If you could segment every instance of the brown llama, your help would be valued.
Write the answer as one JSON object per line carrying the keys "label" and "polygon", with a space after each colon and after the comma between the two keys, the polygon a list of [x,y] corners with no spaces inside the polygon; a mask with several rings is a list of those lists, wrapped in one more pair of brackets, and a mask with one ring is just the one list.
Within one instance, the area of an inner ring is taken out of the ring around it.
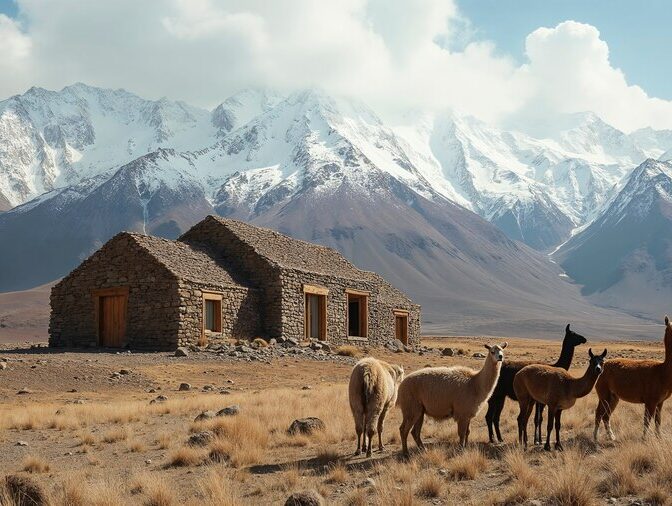
{"label": "brown llama", "polygon": [[595,414],[594,440],[597,440],[600,422],[604,421],[605,430],[611,440],[616,440],[610,424],[610,418],[620,399],[631,403],[644,404],[645,408],[644,425],[644,437],[647,434],[651,418],[655,418],[656,433],[660,434],[661,413],[664,401],[668,399],[672,392],[672,327],[669,318],[665,315],[665,332],[664,336],[665,356],[664,361],[625,359],[613,359],[606,362],[604,372],[596,384],[596,390],[599,399]]}
{"label": "brown llama", "polygon": [[554,423],[555,423],[556,438],[555,449],[562,450],[560,439],[561,415],[562,411],[571,408],[575,404],[577,399],[588,395],[593,388],[603,368],[604,357],[608,354],[606,348],[601,355],[594,355],[589,348],[590,361],[584,375],[580,377],[574,377],[563,369],[546,365],[529,365],[520,370],[514,378],[514,390],[520,406],[520,412],[518,418],[519,442],[527,448],[527,424],[535,402],[544,404],[548,406],[547,436],[545,450],[550,451],[550,439]]}

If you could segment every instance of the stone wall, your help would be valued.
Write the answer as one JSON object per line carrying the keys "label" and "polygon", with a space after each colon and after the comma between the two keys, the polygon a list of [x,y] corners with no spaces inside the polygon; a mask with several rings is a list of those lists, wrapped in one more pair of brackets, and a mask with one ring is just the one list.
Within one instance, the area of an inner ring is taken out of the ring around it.
{"label": "stone wall", "polygon": [[237,272],[249,283],[259,290],[258,297],[259,302],[257,315],[257,319],[260,323],[259,333],[267,338],[282,336],[282,289],[280,281],[280,269],[267,261],[256,252],[253,247],[241,240],[215,219],[206,218],[183,235],[180,239],[189,242],[208,244],[213,249],[223,256],[226,262],[231,265],[231,271]]}
{"label": "stone wall", "polygon": [[[396,297],[381,288],[381,284],[371,280],[351,280],[331,276],[319,275],[293,270],[284,270],[281,275],[283,305],[282,320],[284,337],[304,338],[305,299],[303,288],[305,284],[324,287],[329,290],[327,297],[327,342],[338,344],[348,343],[361,345],[365,344],[379,346],[395,338],[395,321],[394,308],[409,311],[408,345],[412,346],[419,344],[420,332],[420,308],[402,296]],[[367,339],[363,340],[358,339],[354,340],[349,339],[347,328],[347,289],[369,292],[368,305],[368,324]]]}
{"label": "stone wall", "polygon": [[49,340],[50,346],[63,347],[93,347],[98,345],[95,324],[95,307],[92,291],[97,289],[119,287],[129,287],[127,314],[126,340],[129,347],[143,349],[174,349],[177,345],[180,301],[177,280],[128,236],[117,235],[53,288],[51,294],[51,313],[49,329],[50,336]]}
{"label": "stone wall", "polygon": [[239,287],[223,287],[214,285],[180,282],[179,287],[179,295],[181,303],[181,318],[178,331],[178,342],[180,346],[187,344],[197,344],[203,328],[203,292],[222,294],[221,311],[222,330],[220,334],[208,333],[208,342],[229,338],[246,339],[252,339],[260,335],[259,306],[260,294],[258,290]]}

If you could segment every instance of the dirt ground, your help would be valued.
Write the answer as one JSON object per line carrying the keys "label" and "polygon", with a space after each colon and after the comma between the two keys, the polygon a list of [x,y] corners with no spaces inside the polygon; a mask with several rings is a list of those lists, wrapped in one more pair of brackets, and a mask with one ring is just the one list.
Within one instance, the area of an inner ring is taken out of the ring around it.
{"label": "dirt ground", "polygon": [[[289,493],[314,488],[331,504],[512,504],[535,500],[562,504],[566,487],[585,499],[574,504],[629,504],[635,500],[654,502],[671,492],[672,459],[653,457],[646,470],[615,477],[606,463],[627,449],[634,462],[639,452],[651,453],[650,443],[641,442],[642,407],[622,404],[612,421],[624,441],[596,447],[592,442],[592,415],[596,400],[593,394],[579,401],[562,421],[567,450],[562,454],[533,448],[524,453],[515,445],[517,405],[509,400],[501,418],[506,444],[489,446],[483,412],[472,421],[470,449],[458,449],[454,421],[426,423],[422,433],[431,449],[406,461],[399,459],[398,428],[401,416],[396,408],[388,417],[384,437],[388,448],[371,459],[353,456],[355,436],[346,394],[351,363],[289,358],[272,359],[269,363],[230,362],[199,354],[177,358],[168,353],[63,352],[0,344],[0,358],[8,365],[0,371],[0,474],[18,474],[36,479],[57,504],[283,504]],[[423,354],[369,350],[372,355],[404,366],[407,373],[427,365],[468,365],[479,369],[483,361],[471,357],[493,339],[465,337],[427,339],[422,343],[435,349]],[[610,357],[663,358],[662,342],[596,342],[577,348],[573,372],[579,375],[587,364],[589,345],[596,352],[608,347]],[[559,353],[560,342],[509,338],[506,358],[554,361]],[[326,430],[310,436],[289,436],[286,430],[294,419],[316,415],[326,423]],[[197,422],[193,421],[204,410],[217,410],[238,404],[241,414]],[[202,448],[186,445],[189,435],[209,430],[217,437]],[[589,480],[570,475],[583,465],[595,470]],[[439,350],[448,346],[462,352],[462,356],[442,356]],[[191,383],[190,391],[178,391],[180,383]],[[668,409],[664,411],[664,426],[671,419]],[[167,400],[149,403],[162,394]],[[658,453],[671,445],[656,445]]]}

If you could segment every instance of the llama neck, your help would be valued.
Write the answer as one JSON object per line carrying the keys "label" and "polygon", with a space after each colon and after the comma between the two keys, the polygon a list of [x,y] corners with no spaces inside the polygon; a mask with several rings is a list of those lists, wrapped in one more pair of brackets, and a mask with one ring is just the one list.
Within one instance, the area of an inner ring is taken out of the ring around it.
{"label": "llama neck", "polygon": [[594,386],[599,376],[591,366],[590,363],[588,368],[582,377],[573,379],[571,390],[573,398],[579,398],[584,397],[590,393]]}
{"label": "llama neck", "polygon": [[563,340],[561,352],[559,359],[552,365],[555,367],[560,367],[566,370],[568,370],[571,365],[573,359],[574,351],[574,347],[567,340]]}
{"label": "llama neck", "polygon": [[502,362],[495,361],[489,353],[484,364],[480,371],[474,376],[474,380],[478,387],[478,392],[484,396],[489,396],[499,377]]}

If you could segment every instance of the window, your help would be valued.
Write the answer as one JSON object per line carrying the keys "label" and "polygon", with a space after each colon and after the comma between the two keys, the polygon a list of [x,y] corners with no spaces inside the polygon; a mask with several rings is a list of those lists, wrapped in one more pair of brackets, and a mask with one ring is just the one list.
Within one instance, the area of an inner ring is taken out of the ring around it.
{"label": "window", "polygon": [[203,297],[204,301],[203,312],[203,330],[211,332],[218,333],[222,331],[222,310],[221,308],[222,296],[218,294],[208,294],[204,293]]}
{"label": "window", "polygon": [[348,337],[359,337],[366,338],[368,335],[368,292],[363,292],[352,290],[346,290],[347,302],[347,319]]}
{"label": "window", "polygon": [[304,285],[304,311],[305,315],[304,328],[304,334],[305,338],[313,338],[323,340],[327,340],[327,299],[328,289],[321,287],[309,285]]}

